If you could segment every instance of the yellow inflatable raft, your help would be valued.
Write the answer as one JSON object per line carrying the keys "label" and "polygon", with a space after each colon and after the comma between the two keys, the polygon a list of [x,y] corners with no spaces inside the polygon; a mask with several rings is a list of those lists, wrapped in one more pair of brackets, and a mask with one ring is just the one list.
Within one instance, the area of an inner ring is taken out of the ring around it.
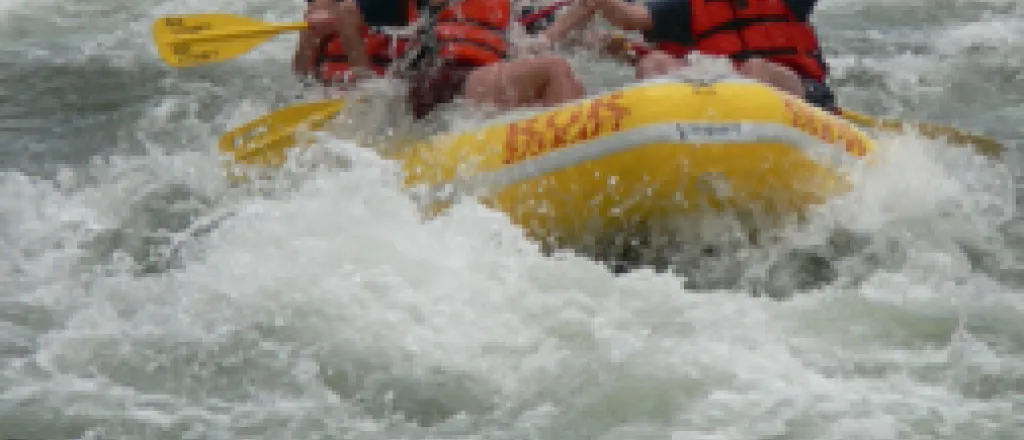
{"label": "yellow inflatable raft", "polygon": [[875,148],[871,139],[850,123],[770,87],[752,81],[734,80],[705,83],[658,80],[639,83],[512,122],[500,123],[473,132],[438,135],[396,153],[403,166],[411,195],[435,212],[462,195],[472,195],[502,211],[530,235],[553,244],[567,244],[644,224],[653,224],[700,212],[729,210],[759,217],[793,214],[849,188],[841,170],[845,163],[860,161]]}

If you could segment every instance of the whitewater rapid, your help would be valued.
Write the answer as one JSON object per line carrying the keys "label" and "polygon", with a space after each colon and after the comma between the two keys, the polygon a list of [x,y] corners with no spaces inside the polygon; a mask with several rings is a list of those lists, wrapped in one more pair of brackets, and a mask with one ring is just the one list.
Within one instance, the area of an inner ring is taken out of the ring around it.
{"label": "whitewater rapid", "polygon": [[[736,234],[727,218],[709,222],[697,234],[721,251],[682,256],[682,275],[641,269],[618,276],[582,254],[545,255],[499,213],[468,201],[427,222],[401,190],[398,168],[346,138],[328,138],[317,148],[352,161],[348,171],[317,170],[296,174],[267,196],[228,186],[214,148],[219,133],[289,102],[299,91],[286,66],[294,38],[285,35],[236,60],[196,69],[174,70],[159,63],[148,28],[162,14],[221,11],[281,22],[299,19],[298,2],[100,1],[0,2],[0,112],[0,364],[0,439],[530,439],[1016,439],[1024,435],[1024,228],[1019,211],[1022,158],[1014,151],[999,161],[911,133],[882,135],[876,166],[851,170],[856,190],[813,211],[807,222],[778,230],[768,246],[753,246]],[[817,17],[842,104],[868,113],[948,123],[995,136],[1015,149],[1024,126],[1023,9],[1012,1],[834,1],[823,2]],[[580,53],[572,59],[591,91],[624,83],[631,72]]]}

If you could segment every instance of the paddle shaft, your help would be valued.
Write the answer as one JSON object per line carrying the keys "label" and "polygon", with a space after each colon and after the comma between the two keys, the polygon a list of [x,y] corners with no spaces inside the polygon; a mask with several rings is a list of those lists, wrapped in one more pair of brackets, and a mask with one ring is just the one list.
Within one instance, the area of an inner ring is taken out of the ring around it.
{"label": "paddle shaft", "polygon": [[306,29],[309,26],[303,22],[296,22],[294,23],[268,23],[250,27],[238,27],[216,30],[211,30],[199,33],[191,34],[179,34],[173,36],[178,41],[186,42],[207,41],[222,39],[228,39],[238,37],[259,36],[269,34],[273,34],[285,31],[293,31]]}
{"label": "paddle shaft", "polygon": [[900,131],[907,125],[914,128],[925,137],[934,139],[939,138],[945,138],[953,143],[973,145],[977,151],[987,156],[998,156],[1005,150],[1005,146],[995,139],[986,136],[968,133],[952,127],[936,125],[922,122],[912,123],[891,119],[876,118],[843,108],[841,112],[842,117],[860,126],[878,129],[884,131]]}

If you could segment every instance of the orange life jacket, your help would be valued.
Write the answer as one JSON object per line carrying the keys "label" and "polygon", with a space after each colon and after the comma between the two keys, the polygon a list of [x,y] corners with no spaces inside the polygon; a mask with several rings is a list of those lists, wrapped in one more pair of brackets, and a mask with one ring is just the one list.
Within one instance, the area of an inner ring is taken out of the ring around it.
{"label": "orange life jacket", "polygon": [[[344,51],[337,35],[333,34],[321,39],[318,43],[315,61],[315,74],[318,81],[325,84],[344,82],[350,67],[348,57]],[[364,49],[370,60],[370,66],[377,74],[383,75],[390,64],[404,54],[410,43],[406,39],[392,38],[387,35],[366,27],[363,32]]]}
{"label": "orange life jacket", "polygon": [[[507,0],[456,0],[455,5],[440,11],[434,30],[438,45],[438,58],[462,65],[482,66],[498,62],[506,58],[509,46],[507,35],[511,14],[511,2]],[[391,63],[402,56],[412,43],[404,38],[393,38],[367,27],[363,31],[365,50],[370,59],[372,69],[382,75]],[[331,35],[318,42],[315,70],[317,79],[324,84],[343,80],[349,69],[348,59],[336,35]],[[416,0],[410,0],[408,24],[417,20]]]}
{"label": "orange life jacket", "polygon": [[456,64],[472,66],[483,66],[499,62],[506,59],[509,47],[507,32],[510,24],[512,13],[510,0],[450,0],[454,5],[448,7],[439,14],[434,32],[439,47],[437,55],[441,60],[450,61]]}
{"label": "orange life jacket", "polygon": [[728,56],[735,60],[743,60],[753,57],[758,57],[787,66],[806,78],[821,82],[825,80],[827,68],[820,55],[820,47],[814,29],[809,23],[797,20],[784,0],[689,0],[691,5],[691,40],[686,42],[659,42],[658,48],[680,58],[694,49],[706,54]]}

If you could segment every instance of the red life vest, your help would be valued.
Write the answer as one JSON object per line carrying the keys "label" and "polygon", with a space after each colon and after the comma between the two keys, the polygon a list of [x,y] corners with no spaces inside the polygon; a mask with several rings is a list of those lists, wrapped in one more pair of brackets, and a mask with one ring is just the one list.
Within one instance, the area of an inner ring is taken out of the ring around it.
{"label": "red life vest", "polygon": [[510,0],[455,0],[453,5],[443,10],[439,15],[434,31],[439,47],[438,57],[442,60],[450,61],[456,64],[478,67],[500,62],[506,58],[509,49],[508,32],[512,14]]}
{"label": "red life vest", "polygon": [[[350,67],[348,58],[344,51],[337,35],[333,34],[321,39],[318,43],[315,61],[315,74],[318,81],[325,84],[344,82]],[[392,62],[404,54],[410,43],[406,39],[390,37],[367,27],[363,31],[364,49],[370,60],[370,66],[378,75],[383,75]]]}
{"label": "red life vest", "polygon": [[[511,3],[507,0],[462,0],[440,12],[433,31],[439,46],[438,55],[441,59],[468,66],[482,66],[498,62],[506,58],[509,46],[507,35],[511,14]],[[404,38],[395,39],[367,27],[363,31],[365,50],[370,59],[372,69],[379,74],[383,75],[392,62],[401,57],[412,44]],[[315,70],[317,79],[324,84],[343,80],[349,69],[348,60],[336,35],[331,35],[318,42]],[[416,0],[410,0],[408,24],[417,20]]]}
{"label": "red life vest", "polygon": [[670,42],[658,42],[658,48],[674,56],[683,57],[693,49],[706,54],[728,56],[735,60],[743,60],[753,57],[759,57],[789,67],[802,76],[823,83],[826,75],[826,68],[820,57],[820,47],[813,27],[808,23],[797,20],[784,0],[689,0],[691,5],[691,40],[685,44]]}

